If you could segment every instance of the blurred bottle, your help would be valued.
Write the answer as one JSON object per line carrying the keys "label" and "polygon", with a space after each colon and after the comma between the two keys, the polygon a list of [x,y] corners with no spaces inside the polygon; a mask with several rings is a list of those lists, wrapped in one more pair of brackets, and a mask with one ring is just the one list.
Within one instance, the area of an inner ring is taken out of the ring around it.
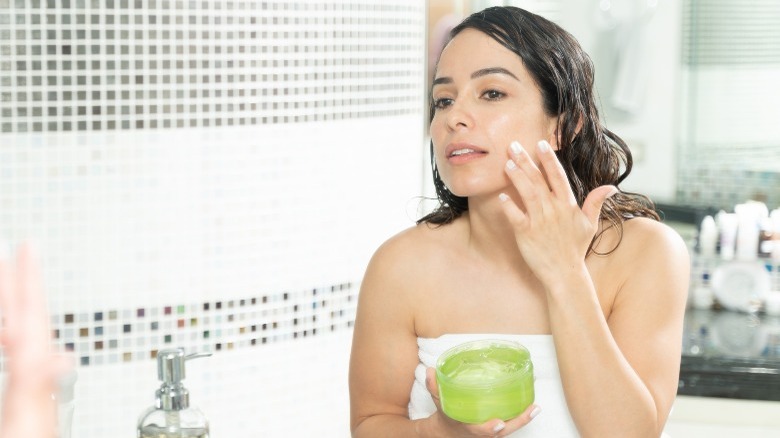
{"label": "blurred bottle", "polygon": [[72,423],[74,408],[74,389],[77,378],[77,373],[75,369],[71,369],[59,380],[59,391],[53,396],[57,402],[58,412],[58,438],[70,438],[72,431]]}

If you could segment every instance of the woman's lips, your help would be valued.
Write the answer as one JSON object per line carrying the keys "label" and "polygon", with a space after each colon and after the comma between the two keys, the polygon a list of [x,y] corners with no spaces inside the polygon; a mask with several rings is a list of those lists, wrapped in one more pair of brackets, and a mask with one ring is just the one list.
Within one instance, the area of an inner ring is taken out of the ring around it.
{"label": "woman's lips", "polygon": [[446,155],[449,162],[453,164],[460,164],[472,161],[487,155],[487,152],[477,147],[470,145],[451,145],[446,148]]}

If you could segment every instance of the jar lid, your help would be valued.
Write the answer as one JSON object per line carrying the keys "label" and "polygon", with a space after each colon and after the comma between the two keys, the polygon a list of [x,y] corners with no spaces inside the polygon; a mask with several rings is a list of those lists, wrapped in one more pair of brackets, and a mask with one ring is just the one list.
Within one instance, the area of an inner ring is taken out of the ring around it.
{"label": "jar lid", "polygon": [[530,354],[526,347],[517,342],[498,339],[485,339],[459,344],[445,351],[439,356],[436,366],[438,380],[462,387],[482,388],[501,384],[507,381],[525,375],[533,370]]}

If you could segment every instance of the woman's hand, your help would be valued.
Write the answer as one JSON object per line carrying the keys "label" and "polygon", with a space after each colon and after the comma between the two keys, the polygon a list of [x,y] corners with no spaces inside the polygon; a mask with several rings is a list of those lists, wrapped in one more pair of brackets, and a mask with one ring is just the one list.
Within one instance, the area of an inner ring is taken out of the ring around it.
{"label": "woman's hand", "polygon": [[54,438],[57,421],[55,403],[52,398],[57,389],[58,378],[71,367],[65,358],[54,354],[51,347],[51,334],[46,307],[39,281],[40,275],[28,245],[24,245],[19,251],[14,265],[0,253],[0,308],[2,312],[3,326],[0,335],[7,365],[8,377],[4,398],[0,436],[4,438],[18,437],[41,438]]}
{"label": "woman's hand", "polygon": [[505,422],[499,419],[493,419],[481,424],[468,424],[459,422],[448,417],[442,411],[440,402],[435,369],[430,366],[426,371],[426,385],[438,410],[428,419],[430,430],[434,433],[423,435],[427,436],[466,437],[503,437],[508,435],[528,424],[540,411],[539,407],[532,404],[519,416]]}
{"label": "woman's hand", "polygon": [[515,141],[510,147],[510,155],[505,170],[519,196],[517,203],[506,193],[499,194],[505,214],[512,226],[518,247],[529,266],[543,284],[547,285],[561,275],[562,269],[577,269],[583,263],[589,246],[598,229],[600,212],[605,200],[618,191],[614,186],[600,186],[589,193],[581,209],[578,205],[564,170],[548,142],[543,140],[538,143],[537,155],[541,168],[536,165],[529,154]]}

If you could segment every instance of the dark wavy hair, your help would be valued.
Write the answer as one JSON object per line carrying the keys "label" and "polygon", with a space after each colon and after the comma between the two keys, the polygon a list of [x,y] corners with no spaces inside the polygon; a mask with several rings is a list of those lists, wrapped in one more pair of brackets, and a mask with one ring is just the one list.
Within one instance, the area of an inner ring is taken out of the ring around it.
{"label": "dark wavy hair", "polygon": [[[633,162],[630,150],[623,140],[604,126],[599,117],[594,90],[594,68],[591,60],[573,36],[556,24],[540,16],[516,7],[491,7],[469,16],[451,31],[450,40],[467,28],[483,32],[520,57],[523,63],[541,91],[545,111],[548,115],[559,119],[557,133],[559,139],[556,154],[566,173],[577,202],[581,206],[590,191],[602,185],[619,185],[630,173]],[[620,191],[605,201],[600,217],[617,228],[622,237],[622,222],[633,217],[646,217],[659,220],[653,204],[647,197],[639,194]],[[439,206],[416,222],[440,225],[450,223],[468,209],[468,199],[452,194],[442,181],[437,168],[431,142],[431,164]],[[429,119],[433,119],[435,108],[431,98]]]}

